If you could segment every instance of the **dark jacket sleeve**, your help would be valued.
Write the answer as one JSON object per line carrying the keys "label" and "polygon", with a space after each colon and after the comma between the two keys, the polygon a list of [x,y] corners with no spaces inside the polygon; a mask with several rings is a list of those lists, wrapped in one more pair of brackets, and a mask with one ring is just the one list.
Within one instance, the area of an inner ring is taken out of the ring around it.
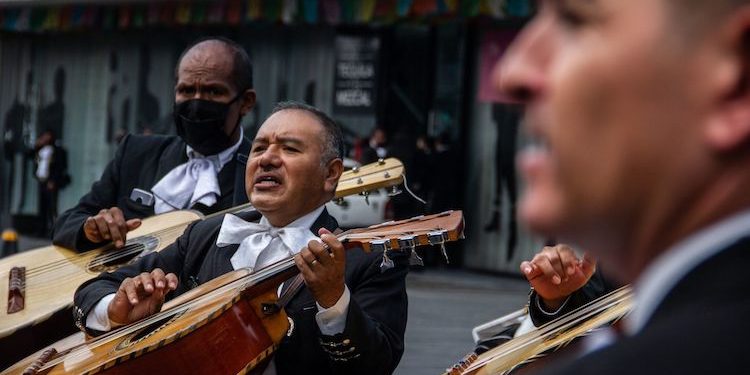
{"label": "dark jacket sleeve", "polygon": [[[133,277],[145,272],[149,272],[160,267],[165,273],[175,273],[180,278],[181,273],[187,252],[190,233],[196,224],[191,224],[181,236],[172,244],[161,251],[148,254],[134,263],[120,268],[112,272],[105,272],[79,286],[74,295],[74,316],[76,327],[94,336],[102,333],[85,328],[86,317],[102,298],[117,291],[122,281],[129,277]],[[184,284],[185,280],[178,280],[179,282],[177,290],[167,295],[167,300],[186,288]]]}
{"label": "dark jacket sleeve", "polygon": [[77,205],[61,214],[56,221],[53,230],[53,244],[75,250],[80,251],[90,250],[102,245],[93,243],[86,238],[83,232],[83,224],[88,217],[95,215],[102,209],[116,206],[119,192],[121,164],[131,137],[126,136],[118,148],[114,159],[108,164],[99,180],[94,183],[90,191],[80,199]]}
{"label": "dark jacket sleeve", "polygon": [[535,326],[540,326],[564,315],[616,289],[616,285],[605,279],[600,270],[597,270],[583,287],[573,293],[557,311],[551,312],[540,309],[541,302],[537,293],[532,289],[529,298],[529,314]]}
{"label": "dark jacket sleeve", "polygon": [[405,279],[408,269],[406,259],[394,259],[398,265],[394,268],[381,272],[380,265],[383,253],[375,254],[366,254],[370,262],[365,262],[363,272],[354,272],[361,275],[356,282],[349,283],[351,298],[344,332],[333,336],[320,335],[320,344],[327,354],[334,373],[347,374],[392,374],[399,362],[404,350],[404,336],[407,319],[408,302],[405,285]]}

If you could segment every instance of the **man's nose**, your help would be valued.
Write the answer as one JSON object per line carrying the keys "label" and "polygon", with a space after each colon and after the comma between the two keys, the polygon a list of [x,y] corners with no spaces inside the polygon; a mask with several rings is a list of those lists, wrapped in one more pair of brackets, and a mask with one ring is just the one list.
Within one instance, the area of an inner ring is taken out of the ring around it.
{"label": "man's nose", "polygon": [[264,169],[276,168],[280,165],[281,161],[279,150],[279,148],[274,145],[270,145],[262,154],[259,159],[259,166]]}
{"label": "man's nose", "polygon": [[492,76],[493,83],[498,91],[513,102],[527,103],[537,98],[544,92],[546,69],[552,55],[551,44],[545,34],[544,25],[536,21],[525,29],[514,41],[500,60],[495,65]]}

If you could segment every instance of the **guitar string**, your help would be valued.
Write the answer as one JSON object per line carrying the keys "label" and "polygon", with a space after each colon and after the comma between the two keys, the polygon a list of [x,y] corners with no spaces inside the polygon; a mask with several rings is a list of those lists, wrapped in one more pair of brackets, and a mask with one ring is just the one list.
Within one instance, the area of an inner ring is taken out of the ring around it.
{"label": "guitar string", "polygon": [[[174,306],[168,310],[157,313],[135,323],[126,326],[109,334],[102,335],[87,343],[83,343],[70,349],[74,351],[72,355],[74,359],[76,354],[75,349],[85,347],[86,352],[130,334],[134,333],[152,324],[172,316],[185,312],[195,306],[204,305],[204,301],[210,303],[215,298],[221,297],[225,293],[231,290],[244,288],[252,286],[254,276],[261,279],[265,276],[270,278],[295,266],[292,256],[276,262],[252,273],[242,276],[235,280],[231,280],[224,284],[219,286],[180,305]],[[69,359],[67,356],[58,358],[47,363],[40,371],[53,367],[62,362]],[[343,241],[346,237],[346,232],[345,232],[336,237]]]}
{"label": "guitar string", "polygon": [[577,324],[587,319],[605,312],[612,306],[616,305],[629,295],[627,290],[622,293],[618,290],[591,303],[554,321],[544,325],[538,329],[522,336],[520,342],[508,347],[502,346],[498,348],[487,356],[483,356],[473,363],[466,371],[470,371],[482,367],[491,362],[536,343],[541,340],[546,340],[549,335],[557,333],[564,329],[568,329]]}
{"label": "guitar string", "polygon": [[521,349],[541,339],[545,339],[550,333],[556,333],[562,329],[577,324],[582,319],[599,313],[603,309],[611,305],[609,299],[614,299],[616,304],[622,296],[618,290],[608,295],[594,301],[577,310],[565,315],[562,317],[546,324],[533,331],[518,337],[515,345],[506,346],[502,345],[490,351],[476,359],[465,371],[469,371],[477,369],[501,357]]}
{"label": "guitar string", "polygon": [[[397,168],[401,168],[401,166],[395,166],[370,172],[367,169],[361,170],[358,174],[351,177],[340,179],[339,184],[345,184],[360,178],[377,174]],[[39,267],[34,268],[27,271],[27,276],[33,275],[34,271],[42,272],[46,271],[43,266],[68,263],[73,261],[66,259],[55,261]],[[211,214],[206,216],[203,220],[222,214],[230,212],[235,212],[250,206],[250,204],[244,204]],[[184,230],[183,225],[187,226],[195,220],[188,223],[166,228],[162,232],[158,231],[147,236],[155,236],[168,234],[170,230]],[[115,258],[110,258],[104,262],[106,262],[133,254],[133,252],[129,252],[126,250],[113,253]],[[102,247],[107,251],[114,247],[111,243]],[[82,254],[75,255],[76,259],[85,258]],[[142,250],[137,242],[134,246],[138,248],[135,252]],[[122,248],[127,250],[130,244],[127,244]]]}
{"label": "guitar string", "polygon": [[[74,364],[76,356],[81,359],[83,355],[88,357],[91,350],[136,332],[164,319],[183,313],[194,307],[205,305],[233,290],[243,290],[253,285],[257,281],[263,281],[295,267],[293,256],[276,262],[252,273],[242,276],[235,280],[229,280],[226,284],[220,285],[209,291],[179,305],[173,306],[168,310],[162,311],[136,322],[123,327],[110,333],[98,337],[89,342],[80,344],[68,350],[72,354],[55,358],[44,365],[40,371],[44,371],[72,358]],[[344,232],[336,237],[341,241],[348,239],[349,234]]]}
{"label": "guitar string", "polygon": [[538,342],[546,340],[551,335],[572,327],[588,319],[607,312],[610,308],[618,305],[627,300],[631,296],[629,287],[623,287],[587,304],[580,308],[519,337],[520,341],[510,346],[503,345],[478,358],[468,367],[462,371],[467,372],[476,370],[502,357],[518,351]]}

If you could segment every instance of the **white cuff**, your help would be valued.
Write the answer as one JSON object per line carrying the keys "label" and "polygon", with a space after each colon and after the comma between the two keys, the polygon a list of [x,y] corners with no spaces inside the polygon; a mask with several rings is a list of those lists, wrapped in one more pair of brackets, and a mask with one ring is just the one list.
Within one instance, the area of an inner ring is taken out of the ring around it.
{"label": "white cuff", "polygon": [[108,317],[108,307],[110,303],[114,298],[116,294],[112,293],[103,297],[86,317],[86,326],[87,328],[99,331],[108,331],[114,328]]}
{"label": "white cuff", "polygon": [[322,334],[330,336],[341,333],[345,330],[349,304],[350,302],[350,292],[347,286],[345,284],[345,289],[338,301],[332,306],[328,308],[324,308],[316,302],[318,311],[315,318]]}

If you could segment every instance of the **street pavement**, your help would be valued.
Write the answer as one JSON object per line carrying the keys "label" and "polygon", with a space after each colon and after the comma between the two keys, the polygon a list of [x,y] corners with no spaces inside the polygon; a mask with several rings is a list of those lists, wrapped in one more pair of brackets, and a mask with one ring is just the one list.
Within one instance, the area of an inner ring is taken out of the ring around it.
{"label": "street pavement", "polygon": [[[405,352],[394,374],[401,375],[439,375],[446,368],[465,356],[475,346],[470,333],[473,327],[519,309],[525,304],[528,291],[528,283],[520,278],[499,276],[462,270],[431,268],[418,271],[411,271],[407,278],[407,287],[409,302],[408,321],[405,342]],[[24,236],[19,237],[19,251],[50,245],[50,240]]]}
{"label": "street pavement", "polygon": [[407,289],[409,297],[409,308],[405,342],[405,352],[395,374],[402,375],[440,375],[447,368],[462,358],[475,347],[470,333],[473,327],[522,308],[525,304],[529,288],[528,283],[520,278],[503,277],[460,270],[427,269],[422,272],[411,272],[407,278]]}

